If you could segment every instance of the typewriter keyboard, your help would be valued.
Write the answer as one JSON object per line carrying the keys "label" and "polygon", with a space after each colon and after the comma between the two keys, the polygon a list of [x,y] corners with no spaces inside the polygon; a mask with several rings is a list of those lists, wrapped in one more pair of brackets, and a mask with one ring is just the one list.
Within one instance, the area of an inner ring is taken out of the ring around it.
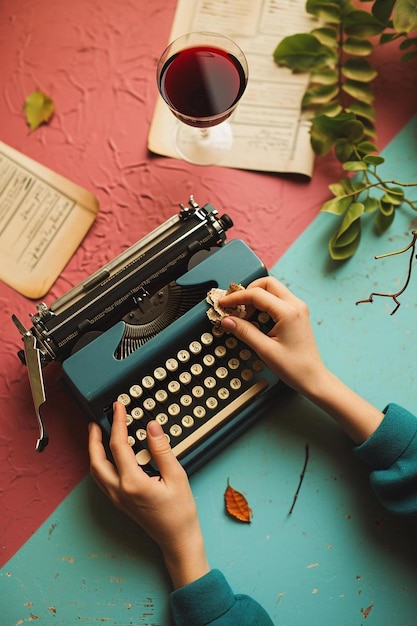
{"label": "typewriter keyboard", "polygon": [[[146,465],[152,460],[146,444],[146,424],[154,418],[161,424],[175,455],[179,458],[201,441],[206,438],[267,388],[269,384],[264,374],[265,365],[254,352],[232,335],[224,333],[221,328],[208,325],[193,341],[188,339],[184,345],[176,348],[173,354],[159,363],[154,363],[149,372],[143,373],[118,394],[117,400],[123,403],[127,411],[128,440],[134,451],[139,465]],[[267,325],[269,318],[266,313],[260,313],[254,322],[262,328]]]}

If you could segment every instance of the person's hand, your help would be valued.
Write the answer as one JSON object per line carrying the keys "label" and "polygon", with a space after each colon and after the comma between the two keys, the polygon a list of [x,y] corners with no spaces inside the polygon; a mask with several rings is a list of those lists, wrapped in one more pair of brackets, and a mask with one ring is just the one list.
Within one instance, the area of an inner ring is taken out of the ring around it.
{"label": "person's hand", "polygon": [[356,443],[361,443],[377,429],[385,415],[358,395],[328,370],[321,359],[315,340],[309,317],[309,313],[307,305],[273,277],[265,277],[252,282],[246,290],[238,290],[220,299],[219,304],[225,308],[245,304],[249,316],[256,309],[268,313],[275,324],[267,336],[250,322],[233,316],[225,317],[222,321],[223,329],[232,333],[252,348],[273,372],[288,385],[306,396],[335,419]]}
{"label": "person's hand", "polygon": [[90,469],[92,477],[117,508],[128,515],[160,546],[169,572],[175,588],[185,585],[202,576],[210,570],[205,553],[204,544],[195,503],[186,473],[174,455],[160,425],[155,421],[151,421],[147,428],[148,444],[150,452],[161,476],[149,476],[138,465],[133,451],[128,442],[125,407],[118,401],[114,405],[114,413],[110,445],[115,464],[108,460],[102,441],[102,433],[98,424],[91,422],[89,438]]}
{"label": "person's hand", "polygon": [[238,290],[220,299],[219,304],[225,308],[245,304],[249,317],[255,309],[266,312],[275,323],[267,336],[249,321],[232,316],[225,317],[222,322],[222,329],[232,333],[252,348],[263,360],[272,371],[287,384],[296,390],[307,394],[316,379],[325,369],[318,351],[310,322],[307,305],[276,279],[269,276],[254,281],[244,290]]}

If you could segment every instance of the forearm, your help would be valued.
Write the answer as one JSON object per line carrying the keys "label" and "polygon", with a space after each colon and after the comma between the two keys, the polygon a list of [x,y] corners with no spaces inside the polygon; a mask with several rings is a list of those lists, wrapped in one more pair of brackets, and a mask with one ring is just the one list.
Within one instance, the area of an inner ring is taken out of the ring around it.
{"label": "forearm", "polygon": [[323,366],[319,370],[311,381],[306,384],[302,393],[332,417],[356,444],[360,444],[373,434],[384,418],[384,414],[352,390]]}
{"label": "forearm", "polygon": [[196,529],[193,538],[190,534],[182,545],[177,545],[168,549],[163,550],[164,559],[166,567],[171,579],[174,589],[178,589],[191,583],[208,573],[210,569],[205,550],[204,541],[200,530]]}

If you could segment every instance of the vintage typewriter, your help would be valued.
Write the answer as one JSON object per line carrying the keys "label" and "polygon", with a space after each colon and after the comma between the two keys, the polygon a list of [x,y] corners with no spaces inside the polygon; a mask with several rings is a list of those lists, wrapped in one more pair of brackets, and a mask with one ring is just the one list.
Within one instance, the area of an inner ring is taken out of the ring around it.
{"label": "vintage typewriter", "polygon": [[[28,331],[15,315],[12,319],[22,335],[24,348],[18,355],[27,366],[39,429],[36,449],[41,452],[48,443],[48,436],[39,410],[46,399],[42,368],[53,359],[62,362],[64,378],[90,418],[98,422],[108,436],[111,427],[113,402],[117,399],[126,406],[129,438],[139,464],[150,473],[155,471],[146,444],[146,423],[156,418],[162,426],[176,455],[188,472],[194,471],[253,422],[267,405],[279,382],[250,349],[208,321],[206,295],[213,286],[226,289],[232,281],[244,285],[267,273],[265,266],[242,240],[233,240],[225,244],[226,232],[233,224],[227,215],[222,216],[209,204],[199,207],[192,197],[187,205],[181,205],[178,213],[49,306],[41,302],[31,317],[32,326]],[[260,312],[253,321],[262,328],[267,328],[268,318]]]}

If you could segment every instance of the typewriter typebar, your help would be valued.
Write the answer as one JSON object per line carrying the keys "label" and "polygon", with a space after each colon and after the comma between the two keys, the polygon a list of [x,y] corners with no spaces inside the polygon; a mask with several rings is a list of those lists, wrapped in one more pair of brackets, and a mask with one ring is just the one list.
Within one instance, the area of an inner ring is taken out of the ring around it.
{"label": "typewriter typebar", "polygon": [[[156,471],[146,444],[146,424],[153,418],[161,424],[177,457],[188,473],[193,472],[255,421],[275,396],[280,382],[247,346],[211,323],[207,316],[208,305],[204,297],[200,301],[135,351],[123,359],[116,358],[117,348],[125,331],[123,321],[102,334],[97,339],[66,359],[63,365],[65,379],[89,415],[109,434],[111,427],[113,401],[118,400],[126,406],[129,440],[139,464],[150,474]],[[232,240],[175,281],[185,292],[199,284],[205,294],[213,285],[226,289],[232,281],[245,285],[267,273],[263,264],[242,240]],[[261,312],[252,319],[263,330],[269,330],[267,316]]]}
{"label": "typewriter typebar", "polygon": [[24,349],[18,354],[27,367],[39,430],[39,437],[35,448],[40,452],[48,445],[48,436],[40,414],[40,407],[46,400],[42,367],[52,360],[64,362],[88,343],[94,344],[101,334],[123,325],[124,333],[110,358],[123,360],[181,315],[197,301],[202,299],[201,291],[190,289],[185,297],[175,281],[188,271],[190,263],[198,264],[203,255],[224,245],[226,232],[233,224],[231,219],[226,215],[219,217],[216,209],[208,203],[200,208],[191,195],[188,206],[181,204],[179,212],[58,299],[49,306],[44,303],[38,304],[36,314],[30,315],[32,327],[28,330],[14,314],[12,318],[22,336]]}

